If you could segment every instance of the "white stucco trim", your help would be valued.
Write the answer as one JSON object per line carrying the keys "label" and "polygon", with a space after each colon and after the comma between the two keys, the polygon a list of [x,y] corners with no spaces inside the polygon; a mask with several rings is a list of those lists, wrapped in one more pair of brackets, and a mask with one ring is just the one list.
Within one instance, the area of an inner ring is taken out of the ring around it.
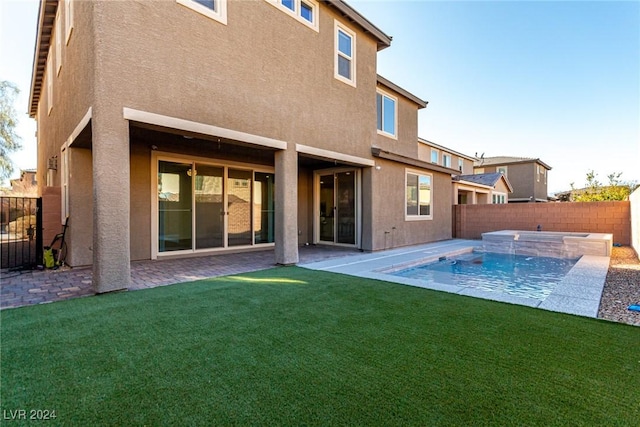
{"label": "white stucco trim", "polygon": [[132,121],[190,132],[233,140],[270,148],[285,150],[288,144],[284,141],[224,128],[202,123],[163,115],[124,107],[123,112],[124,119]]}
{"label": "white stucco trim", "polygon": [[72,147],[73,143],[78,136],[84,129],[90,121],[92,117],[92,107],[89,107],[88,110],[83,117],[76,126],[69,137],[68,137],[65,144]]}
{"label": "white stucco trim", "polygon": [[362,166],[369,166],[371,167],[375,165],[375,160],[350,155],[337,152],[304,145],[300,144],[296,144],[296,152],[316,156],[332,160],[339,161]]}

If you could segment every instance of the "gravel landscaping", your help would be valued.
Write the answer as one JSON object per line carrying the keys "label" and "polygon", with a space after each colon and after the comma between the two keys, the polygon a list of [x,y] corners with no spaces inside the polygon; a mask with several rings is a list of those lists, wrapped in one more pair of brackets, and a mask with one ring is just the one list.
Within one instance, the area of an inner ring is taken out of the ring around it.
{"label": "gravel landscaping", "polygon": [[624,247],[614,247],[604,288],[598,313],[599,318],[640,326],[640,312],[628,310],[628,307],[633,304],[640,304],[640,262],[633,248],[626,246]]}

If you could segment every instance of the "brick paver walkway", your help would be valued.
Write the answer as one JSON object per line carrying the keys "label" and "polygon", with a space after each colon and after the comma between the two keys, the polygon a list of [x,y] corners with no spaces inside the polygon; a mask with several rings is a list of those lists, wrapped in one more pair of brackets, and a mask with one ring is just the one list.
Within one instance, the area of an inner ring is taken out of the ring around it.
{"label": "brick paver walkway", "polygon": [[[222,254],[200,257],[168,260],[136,261],[131,263],[131,290],[136,290],[214,277],[249,272],[275,267],[274,250],[269,250],[231,254]],[[92,269],[89,267],[54,270],[31,270],[16,272],[0,272],[0,309],[57,301],[86,296],[95,295],[92,283]],[[361,252],[348,248],[317,246],[301,247],[299,253],[300,263],[306,263],[325,259],[359,254]]]}

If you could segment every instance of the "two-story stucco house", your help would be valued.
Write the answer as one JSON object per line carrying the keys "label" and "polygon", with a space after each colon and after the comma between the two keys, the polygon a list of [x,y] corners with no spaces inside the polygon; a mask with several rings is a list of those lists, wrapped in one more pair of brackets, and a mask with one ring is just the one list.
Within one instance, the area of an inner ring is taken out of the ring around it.
{"label": "two-story stucco house", "polygon": [[508,180],[512,187],[513,191],[508,200],[509,203],[535,202],[548,202],[547,179],[548,173],[552,168],[538,158],[531,158],[500,156],[498,157],[489,157],[476,159],[474,163],[474,174],[495,173],[502,173]]}
{"label": "two-story stucco house", "polygon": [[41,0],[29,111],[38,122],[38,180],[41,192],[59,188],[63,218],[69,215],[68,262],[72,265],[92,265],[95,291],[105,292],[129,287],[131,260],[162,259],[274,247],[275,263],[290,264],[298,262],[298,246],[306,243],[349,246],[371,252],[389,247],[390,232],[394,247],[451,238],[451,175],[458,167],[418,160],[417,113],[427,102],[376,74],[376,52],[389,47],[392,39],[343,1],[287,0],[147,0],[113,1]]}
{"label": "two-story stucco house", "polygon": [[452,176],[452,204],[499,204],[508,202],[509,195],[513,190],[505,175],[498,173],[484,173],[474,175],[474,162],[476,158],[459,152],[419,137],[418,142],[418,158],[436,165],[441,165],[447,168],[453,168],[457,170]]}

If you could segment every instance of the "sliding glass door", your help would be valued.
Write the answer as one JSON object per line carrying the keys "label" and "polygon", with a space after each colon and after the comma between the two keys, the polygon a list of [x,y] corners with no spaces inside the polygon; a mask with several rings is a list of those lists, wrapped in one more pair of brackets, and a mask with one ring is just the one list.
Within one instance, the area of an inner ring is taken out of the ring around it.
{"label": "sliding glass door", "polygon": [[357,170],[348,170],[344,171],[330,171],[317,173],[317,195],[319,215],[316,219],[317,240],[321,242],[354,245],[357,241],[358,208],[357,191]]}
{"label": "sliding glass door", "polygon": [[191,164],[160,161],[158,165],[158,246],[160,252],[192,249],[192,199]]}
{"label": "sliding glass door", "polygon": [[157,162],[157,252],[192,251],[270,243],[274,243],[274,173],[195,162],[163,160]]}

